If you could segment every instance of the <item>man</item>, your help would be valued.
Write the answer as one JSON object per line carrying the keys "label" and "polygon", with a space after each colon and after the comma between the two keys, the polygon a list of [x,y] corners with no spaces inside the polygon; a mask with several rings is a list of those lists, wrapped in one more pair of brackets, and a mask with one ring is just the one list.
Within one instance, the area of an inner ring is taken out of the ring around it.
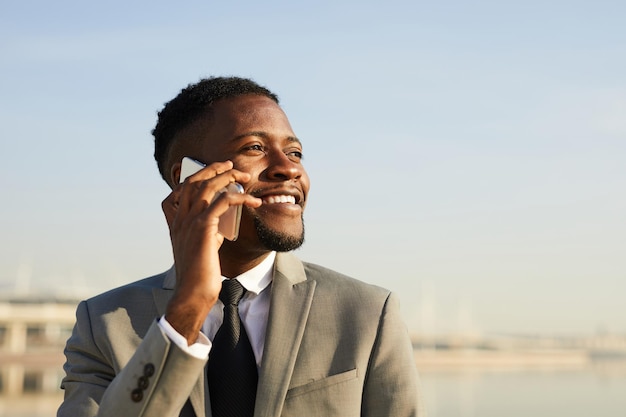
{"label": "man", "polygon": [[[309,179],[302,163],[302,148],[274,94],[248,79],[232,78],[208,78],[186,88],[161,110],[155,130],[155,158],[162,176],[173,190],[162,205],[170,230],[175,263],[171,271],[118,288],[79,304],[75,328],[66,346],[65,398],[57,416],[244,416],[421,416],[417,377],[409,337],[400,317],[396,298],[386,290],[363,283],[315,265],[302,262],[290,253],[304,242],[303,212],[308,198]],[[218,231],[219,217],[231,206],[243,206],[239,237],[233,241],[225,240]],[[236,348],[248,352],[252,365],[241,371],[245,359],[224,359],[222,336],[236,326]],[[206,167],[179,184],[183,156],[205,163]],[[246,294],[238,301],[220,301],[220,290],[237,286]],[[233,182],[243,184],[244,194],[220,191]],[[240,377],[252,382],[252,390],[247,390]],[[249,411],[232,411],[241,406]]]}

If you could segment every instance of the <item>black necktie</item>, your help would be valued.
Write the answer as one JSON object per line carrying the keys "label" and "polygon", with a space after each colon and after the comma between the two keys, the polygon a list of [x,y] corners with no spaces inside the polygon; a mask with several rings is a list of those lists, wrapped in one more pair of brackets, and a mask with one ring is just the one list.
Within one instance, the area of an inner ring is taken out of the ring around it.
{"label": "black necktie", "polygon": [[238,303],[246,291],[236,279],[228,279],[223,281],[219,298],[224,304],[224,320],[214,338],[209,357],[208,370],[208,376],[210,399],[213,417],[253,417],[258,379],[256,361],[248,337],[239,317],[238,310]]}

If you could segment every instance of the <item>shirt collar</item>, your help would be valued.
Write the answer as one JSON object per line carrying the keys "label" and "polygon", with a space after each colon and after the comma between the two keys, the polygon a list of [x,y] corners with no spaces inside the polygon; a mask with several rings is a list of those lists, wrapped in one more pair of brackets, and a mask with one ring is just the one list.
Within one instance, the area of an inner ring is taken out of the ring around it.
{"label": "shirt collar", "polygon": [[[272,251],[260,264],[236,277],[235,277],[247,291],[257,295],[265,289],[272,282],[273,274],[273,267],[276,255],[276,251]],[[226,279],[226,276],[221,278]]]}

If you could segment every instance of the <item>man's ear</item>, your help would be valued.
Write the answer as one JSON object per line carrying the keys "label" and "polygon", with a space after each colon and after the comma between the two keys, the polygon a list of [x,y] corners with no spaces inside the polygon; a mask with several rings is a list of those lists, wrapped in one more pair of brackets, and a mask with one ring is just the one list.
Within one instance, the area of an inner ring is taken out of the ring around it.
{"label": "man's ear", "polygon": [[181,163],[180,161],[173,164],[170,170],[170,183],[173,189],[177,184],[179,184],[181,169]]}

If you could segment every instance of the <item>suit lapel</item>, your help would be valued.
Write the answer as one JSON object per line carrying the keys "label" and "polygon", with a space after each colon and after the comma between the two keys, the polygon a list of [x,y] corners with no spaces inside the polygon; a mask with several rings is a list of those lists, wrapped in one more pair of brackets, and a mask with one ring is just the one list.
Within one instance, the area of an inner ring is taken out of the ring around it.
{"label": "suit lapel", "polygon": [[[175,269],[173,266],[167,273],[163,284],[163,288],[157,288],[153,289],[153,294],[156,307],[159,317],[162,317],[165,313],[167,305],[172,295],[176,280]],[[197,417],[211,416],[210,408],[210,404],[205,404],[205,398],[208,398],[208,388],[205,382],[204,372],[203,377],[198,379],[190,395],[190,401]]]}
{"label": "suit lapel", "polygon": [[287,253],[278,253],[275,263],[270,306],[263,358],[260,371],[255,412],[255,417],[267,417],[280,415],[289,385],[310,309],[316,284],[314,280],[307,280],[302,263],[294,255]]}

